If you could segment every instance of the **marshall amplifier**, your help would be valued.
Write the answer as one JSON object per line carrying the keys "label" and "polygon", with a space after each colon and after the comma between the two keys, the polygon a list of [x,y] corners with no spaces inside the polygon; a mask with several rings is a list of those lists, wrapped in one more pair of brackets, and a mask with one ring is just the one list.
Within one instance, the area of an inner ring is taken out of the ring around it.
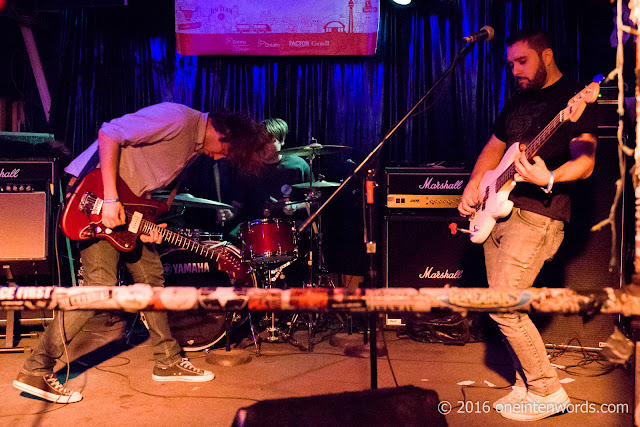
{"label": "marshall amplifier", "polygon": [[425,209],[435,209],[445,211],[452,211],[456,209],[470,176],[469,170],[462,168],[439,167],[433,166],[423,167],[390,167],[385,170],[386,206],[388,211],[402,212],[421,211]]}
{"label": "marshall amplifier", "polygon": [[0,263],[3,267],[8,265],[16,276],[47,274],[51,273],[51,265],[53,238],[53,203],[56,192],[56,162],[52,159],[0,159]]}
{"label": "marshall amplifier", "polygon": [[[458,216],[388,215],[384,218],[383,243],[384,247],[383,268],[384,280],[387,287],[443,287],[447,285],[454,287],[487,287],[482,245],[473,244],[466,234],[458,233],[452,236],[450,226],[453,222],[460,228],[468,228],[468,221]],[[386,321],[387,326],[399,326],[405,324],[399,314],[388,314]]]}
{"label": "marshall amplifier", "polygon": [[384,222],[384,279],[387,287],[443,287],[447,285],[458,287],[481,287],[486,285],[486,275],[484,271],[484,260],[482,246],[472,243],[467,235],[459,233],[455,235],[451,234],[450,226],[453,222],[460,228],[466,228],[469,222],[460,217],[387,215]]}

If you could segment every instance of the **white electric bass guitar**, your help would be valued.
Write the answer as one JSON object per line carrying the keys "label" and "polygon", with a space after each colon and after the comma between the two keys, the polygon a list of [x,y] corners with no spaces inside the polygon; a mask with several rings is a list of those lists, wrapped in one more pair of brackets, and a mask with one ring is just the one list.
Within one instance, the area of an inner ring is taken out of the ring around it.
{"label": "white electric bass guitar", "polygon": [[[471,216],[469,231],[472,242],[480,244],[484,242],[488,237],[495,224],[497,219],[507,216],[513,208],[513,202],[508,199],[510,193],[516,184],[514,180],[515,169],[514,160],[520,153],[520,143],[513,143],[504,155],[496,169],[488,171],[484,174],[479,186],[480,200],[476,207],[477,211]],[[600,88],[598,83],[594,83],[588,85],[570,100],[565,108],[558,113],[554,118],[526,147],[525,151],[527,159],[531,160],[537,152],[543,145],[562,124],[568,121],[574,122],[578,120],[586,107],[586,103],[593,103],[598,97]]]}

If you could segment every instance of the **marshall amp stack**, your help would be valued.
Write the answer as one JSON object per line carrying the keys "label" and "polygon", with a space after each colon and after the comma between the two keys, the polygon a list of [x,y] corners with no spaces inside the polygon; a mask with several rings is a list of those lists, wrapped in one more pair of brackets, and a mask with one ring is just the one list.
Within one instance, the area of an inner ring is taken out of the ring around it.
{"label": "marshall amp stack", "polygon": [[[443,287],[447,285],[458,287],[481,287],[486,285],[482,247],[470,242],[468,235],[460,233],[452,235],[450,224],[454,223],[460,228],[466,228],[469,221],[459,216],[457,209],[461,196],[470,176],[470,170],[460,167],[425,166],[421,167],[390,167],[385,170],[385,192],[386,198],[383,243],[383,279],[386,287]],[[397,326],[403,324],[401,319],[387,316],[387,326]]]}

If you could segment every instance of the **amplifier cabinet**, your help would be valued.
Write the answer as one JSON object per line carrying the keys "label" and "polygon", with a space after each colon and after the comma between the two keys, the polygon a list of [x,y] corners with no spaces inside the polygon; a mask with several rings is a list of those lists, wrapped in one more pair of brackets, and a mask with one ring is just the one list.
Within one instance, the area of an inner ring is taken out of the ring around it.
{"label": "amplifier cabinet", "polygon": [[387,215],[384,220],[384,249],[383,268],[386,287],[443,287],[447,285],[458,287],[482,287],[486,285],[486,276],[482,246],[473,244],[465,234],[451,235],[450,224],[455,223],[460,228],[467,228],[468,222],[459,216]]}
{"label": "amplifier cabinet", "polygon": [[53,159],[29,159],[0,159],[0,263],[3,267],[8,265],[15,276],[32,276],[52,273],[54,220],[54,209],[57,180],[57,162]]}

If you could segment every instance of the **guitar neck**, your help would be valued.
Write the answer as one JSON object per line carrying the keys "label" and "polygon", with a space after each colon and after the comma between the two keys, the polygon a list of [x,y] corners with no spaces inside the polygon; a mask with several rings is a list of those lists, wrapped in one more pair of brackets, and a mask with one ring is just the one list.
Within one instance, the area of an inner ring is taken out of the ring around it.
{"label": "guitar neck", "polygon": [[[157,230],[163,238],[163,240],[175,246],[186,249],[190,251],[214,260],[217,258],[219,250],[202,244],[187,238],[177,233],[162,227],[150,221],[143,219],[140,225],[140,232],[146,235],[150,235],[153,230]],[[130,218],[131,214],[127,213],[127,217]]]}
{"label": "guitar neck", "polygon": [[[531,160],[538,151],[543,145],[564,122],[563,117],[563,113],[561,110],[554,118],[530,143],[526,145],[525,154],[528,160]],[[508,182],[513,179],[516,172],[514,163],[511,163],[505,170],[496,180],[496,190],[498,190],[504,186]]]}

